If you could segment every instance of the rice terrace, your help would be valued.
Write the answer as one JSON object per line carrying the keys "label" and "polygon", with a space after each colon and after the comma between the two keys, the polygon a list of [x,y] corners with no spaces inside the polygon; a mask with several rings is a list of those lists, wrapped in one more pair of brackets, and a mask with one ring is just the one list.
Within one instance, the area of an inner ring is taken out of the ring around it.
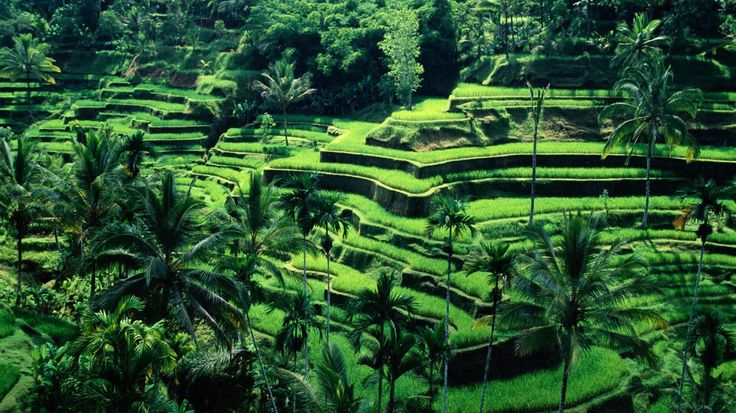
{"label": "rice terrace", "polygon": [[736,0],[4,0],[0,2],[0,412],[479,413],[567,412],[590,413],[736,412]]}

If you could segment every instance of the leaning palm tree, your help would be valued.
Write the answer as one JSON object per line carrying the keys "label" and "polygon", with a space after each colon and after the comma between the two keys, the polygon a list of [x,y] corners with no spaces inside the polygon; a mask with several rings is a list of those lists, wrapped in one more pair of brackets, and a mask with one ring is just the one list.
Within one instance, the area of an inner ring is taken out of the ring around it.
{"label": "leaning palm tree", "polygon": [[133,179],[137,178],[140,173],[140,166],[145,156],[156,158],[157,154],[154,146],[149,142],[145,140],[145,132],[141,131],[137,131],[126,136],[122,141],[120,149],[123,154],[125,154],[125,172],[127,176]]}
{"label": "leaning palm tree", "polygon": [[632,22],[631,26],[625,23],[621,23],[617,28],[617,46],[615,51],[615,55],[610,64],[611,68],[625,68],[635,66],[639,64],[659,58],[662,52],[661,47],[668,45],[670,41],[669,37],[655,34],[661,25],[661,21],[657,19],[649,21],[645,13],[637,13]]}
{"label": "leaning palm tree", "polygon": [[565,214],[560,243],[555,243],[549,233],[537,225],[529,232],[534,248],[519,256],[520,268],[514,284],[520,299],[507,305],[500,321],[509,328],[517,330],[516,347],[518,354],[526,356],[542,350],[554,349],[560,354],[563,365],[559,412],[564,411],[570,370],[578,354],[595,346],[602,346],[648,356],[648,344],[637,335],[634,325],[640,322],[661,325],[662,320],[652,309],[628,306],[626,302],[654,290],[641,275],[647,264],[636,255],[621,256],[624,243],[618,242],[606,247],[602,244],[600,218],[593,216],[587,219],[579,215]]}
{"label": "leaning palm tree", "polygon": [[[712,179],[707,181],[702,177],[700,177],[679,191],[683,202],[689,199],[697,199],[695,203],[684,208],[681,215],[674,222],[676,228],[683,229],[687,223],[693,222],[699,224],[696,233],[701,242],[697,273],[696,274],[695,285],[685,341],[688,344],[694,327],[694,319],[697,309],[706,241],[713,231],[713,223],[719,226],[725,221],[730,221],[732,212],[724,201],[731,191],[727,188],[721,187]],[[689,346],[684,346],[680,382],[678,389],[678,412],[681,408],[682,392],[685,379],[685,370],[688,358]]]}
{"label": "leaning palm tree", "polygon": [[95,239],[95,248],[112,261],[117,259],[136,263],[137,271],[132,275],[119,281],[105,292],[96,303],[97,307],[110,308],[124,296],[133,294],[146,300],[146,319],[155,322],[170,316],[196,340],[194,317],[199,318],[211,327],[222,343],[230,344],[228,331],[236,331],[243,323],[241,310],[230,302],[241,302],[245,299],[239,284],[230,277],[202,267],[212,255],[212,250],[223,244],[224,237],[217,232],[207,234],[203,232],[204,204],[192,198],[189,193],[181,193],[176,188],[173,174],[167,171],[161,178],[160,186],[157,190],[147,187],[138,190],[140,217],[136,224],[112,223],[99,232]]}
{"label": "leaning palm tree", "polygon": [[508,244],[501,242],[481,242],[468,256],[462,269],[468,275],[476,273],[488,273],[494,287],[492,294],[493,314],[491,315],[489,344],[486,358],[480,402],[480,413],[484,413],[485,396],[491,367],[495,328],[499,305],[503,295],[503,289],[510,285],[514,272],[514,264],[516,256],[516,252],[510,249]]}
{"label": "leaning palm tree", "polygon": [[308,73],[300,77],[295,77],[295,64],[288,59],[284,57],[271,64],[268,69],[262,73],[263,81],[255,81],[252,86],[268,103],[281,110],[283,117],[283,123],[285,143],[288,147],[288,109],[292,105],[315,93],[317,89],[311,88],[311,75]]}
{"label": "leaning palm tree", "polygon": [[350,221],[348,217],[340,213],[340,210],[337,204],[342,198],[334,193],[318,195],[315,204],[314,213],[317,226],[321,227],[324,231],[324,236],[321,245],[326,258],[327,266],[326,317],[326,338],[328,345],[330,341],[331,301],[331,274],[330,270],[331,254],[333,246],[333,241],[330,231],[341,233],[343,237],[346,237],[350,226]]}
{"label": "leaning palm tree", "polygon": [[22,303],[22,282],[23,240],[29,233],[31,224],[41,211],[40,200],[37,195],[39,190],[38,186],[42,183],[43,177],[38,164],[38,155],[32,142],[20,135],[16,140],[14,150],[12,143],[7,139],[0,139],[0,219],[8,224],[8,227],[15,238],[17,249],[17,288],[15,305],[19,307]]}
{"label": "leaning palm tree", "polygon": [[31,89],[31,81],[35,79],[41,81],[51,84],[55,84],[55,80],[51,74],[61,72],[60,68],[54,64],[55,60],[47,56],[49,52],[49,47],[46,43],[41,43],[30,34],[22,34],[17,36],[13,37],[13,47],[8,49],[3,50],[0,54],[0,76],[6,76],[14,80],[19,79],[23,79],[26,84],[26,97],[29,114],[32,114]]}
{"label": "leaning palm tree", "polygon": [[545,88],[536,90],[536,93],[530,82],[526,82],[530,93],[530,105],[531,103],[530,115],[533,125],[533,137],[532,160],[532,172],[530,206],[530,215],[528,223],[528,227],[533,225],[536,191],[537,157],[538,131],[543,112],[543,108],[547,92],[549,88],[549,83]]}
{"label": "leaning palm tree", "polygon": [[[446,348],[449,344],[450,289],[453,253],[453,240],[467,232],[474,237],[476,232],[473,218],[466,213],[467,202],[452,195],[441,194],[433,199],[432,212],[428,218],[427,235],[431,238],[435,231],[440,230],[447,231],[447,237],[445,241],[445,251],[447,255],[447,268],[444,327],[444,337]],[[448,365],[447,355],[445,353],[443,379],[443,413],[447,413]]]}
{"label": "leaning palm tree", "polygon": [[629,158],[639,143],[646,143],[646,179],[645,204],[642,227],[647,228],[651,186],[651,165],[656,143],[662,141],[672,147],[680,145],[688,148],[686,161],[691,162],[699,153],[699,144],[689,133],[687,123],[682,115],[687,114],[694,119],[698,111],[703,94],[697,89],[689,88],[674,92],[672,85],[673,73],[670,68],[665,68],[660,59],[651,62],[632,67],[624,71],[624,77],[615,85],[614,90],[624,95],[625,101],[612,103],[604,108],[599,115],[599,123],[608,118],[617,123],[605,144],[602,157],[605,159],[616,146],[624,145],[629,149]]}
{"label": "leaning palm tree", "polygon": [[355,297],[350,300],[347,306],[348,317],[354,327],[349,336],[354,346],[359,347],[365,334],[375,334],[375,353],[378,357],[374,364],[378,373],[378,387],[377,410],[380,411],[382,404],[385,359],[386,351],[386,328],[395,330],[403,328],[407,321],[407,315],[414,311],[414,298],[394,291],[395,276],[383,271],[377,281],[375,289],[364,288],[357,293]]}

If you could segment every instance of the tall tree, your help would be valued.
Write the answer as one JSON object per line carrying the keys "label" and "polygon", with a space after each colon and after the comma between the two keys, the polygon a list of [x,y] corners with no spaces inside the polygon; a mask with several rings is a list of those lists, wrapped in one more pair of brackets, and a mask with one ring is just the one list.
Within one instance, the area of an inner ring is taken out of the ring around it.
{"label": "tall tree", "polygon": [[31,81],[34,80],[42,81],[51,84],[55,84],[55,80],[51,74],[56,73],[60,73],[61,69],[55,65],[55,60],[47,56],[49,52],[49,47],[46,43],[41,43],[30,34],[22,34],[13,38],[13,47],[8,49],[3,50],[0,54],[0,75],[9,77],[14,80],[19,79],[23,79],[26,84],[26,97],[29,114],[32,114],[31,87]]}
{"label": "tall tree", "polygon": [[315,216],[317,224],[324,230],[324,236],[321,245],[327,261],[326,319],[326,337],[328,345],[330,341],[331,300],[331,274],[330,270],[331,254],[333,246],[333,240],[330,232],[333,231],[346,237],[350,226],[350,222],[349,218],[341,213],[337,203],[341,200],[340,196],[333,194],[325,194],[317,196],[315,204]]}
{"label": "tall tree", "polygon": [[222,245],[224,238],[218,231],[206,235],[203,230],[203,221],[207,219],[203,203],[192,198],[189,193],[183,194],[176,189],[173,173],[165,172],[156,191],[148,186],[138,190],[140,216],[136,224],[112,223],[99,232],[95,239],[95,247],[113,260],[117,259],[136,263],[136,272],[127,278],[120,280],[103,294],[95,304],[103,308],[111,308],[125,295],[134,295],[146,300],[146,319],[155,322],[170,316],[196,340],[193,318],[197,317],[212,328],[220,341],[226,344],[230,344],[229,331],[235,331],[243,323],[241,310],[230,302],[243,301],[243,292],[237,282],[226,275],[204,268],[200,265],[210,258],[214,249]]}
{"label": "tall tree", "polygon": [[378,394],[376,410],[380,411],[382,407],[384,372],[384,367],[387,361],[386,356],[387,352],[386,329],[389,328],[395,330],[403,328],[406,324],[408,314],[414,312],[414,298],[394,291],[395,278],[384,271],[378,278],[375,289],[364,288],[358,292],[354,298],[350,300],[347,307],[349,320],[353,322],[354,329],[350,333],[351,340],[355,346],[359,347],[364,336],[374,334],[377,360],[375,360],[375,368],[378,372]]}
{"label": "tall tree", "polygon": [[547,92],[549,88],[549,83],[545,88],[536,90],[536,93],[530,82],[526,82],[530,93],[530,105],[531,103],[530,117],[533,123],[532,174],[530,206],[530,215],[528,223],[529,228],[533,225],[534,211],[535,207],[536,187],[537,151],[538,133],[539,124],[541,120],[543,112],[543,108]]}
{"label": "tall tree", "polygon": [[389,384],[389,396],[387,412],[392,413],[396,412],[396,383],[398,379],[411,371],[419,368],[422,364],[420,353],[417,348],[417,341],[414,334],[403,329],[398,330],[393,327],[389,329],[386,352],[386,370],[387,380]]}
{"label": "tall tree", "polygon": [[[428,219],[427,236],[431,238],[435,231],[447,231],[447,236],[444,247],[447,258],[447,269],[445,307],[444,334],[445,346],[449,347],[450,294],[453,252],[453,240],[468,232],[474,238],[476,231],[473,218],[466,213],[467,202],[452,195],[442,194],[432,199],[432,211]],[[447,352],[445,353],[443,379],[443,413],[447,413],[448,368],[449,364]]]}
{"label": "tall tree", "polygon": [[412,95],[419,88],[424,68],[418,61],[420,54],[420,47],[419,20],[416,11],[397,1],[385,14],[386,24],[386,30],[383,40],[379,43],[379,47],[387,57],[389,70],[388,75],[393,82],[395,94],[408,110],[412,110]]}
{"label": "tall tree", "polygon": [[134,179],[138,177],[140,173],[140,166],[146,156],[156,159],[157,153],[154,146],[149,142],[145,140],[145,133],[142,131],[137,131],[126,136],[121,143],[120,151],[125,155],[125,164],[124,171],[128,177]]}
{"label": "tall tree", "polygon": [[625,23],[621,23],[617,28],[616,38],[617,44],[614,57],[611,61],[611,67],[623,70],[630,67],[635,67],[645,63],[651,62],[661,58],[661,47],[668,45],[670,41],[669,37],[656,34],[662,22],[656,19],[650,21],[645,13],[637,13],[632,22],[631,26]]}
{"label": "tall tree", "polygon": [[[679,191],[682,201],[695,198],[697,202],[683,208],[682,213],[674,222],[676,228],[683,229],[687,223],[693,222],[699,224],[696,233],[701,242],[700,252],[694,290],[687,331],[685,338],[685,344],[689,343],[693,331],[698,302],[705,248],[708,238],[713,233],[713,222],[720,226],[726,218],[731,218],[732,212],[723,201],[729,194],[729,188],[720,187],[714,180],[708,180],[700,177]],[[680,412],[681,408],[683,386],[686,378],[685,373],[690,347],[686,344],[683,348],[683,356],[680,383],[678,389],[678,402],[677,411]]]}
{"label": "tall tree", "polygon": [[40,201],[37,196],[38,188],[43,179],[41,169],[38,165],[38,155],[32,142],[26,138],[18,136],[14,146],[8,137],[0,140],[0,203],[1,213],[0,218],[8,224],[12,234],[16,238],[17,258],[17,279],[16,306],[21,306],[23,299],[22,295],[23,267],[23,240],[29,233],[31,224],[40,212]]}
{"label": "tall tree", "polygon": [[480,413],[484,413],[485,398],[491,367],[495,328],[499,305],[503,296],[503,289],[510,285],[514,272],[514,263],[516,256],[516,252],[509,249],[509,244],[503,243],[481,242],[468,256],[462,270],[468,275],[476,273],[487,273],[494,287],[491,293],[492,297],[493,311],[490,321],[490,330],[489,345],[486,358],[480,402]]}
{"label": "tall tree", "polygon": [[689,88],[678,91],[673,90],[672,84],[673,74],[672,69],[664,67],[661,59],[629,68],[624,71],[624,77],[614,86],[614,92],[624,94],[624,101],[612,103],[604,108],[599,115],[599,123],[608,118],[616,123],[603,149],[603,159],[617,146],[624,145],[629,149],[630,157],[639,142],[646,142],[646,179],[645,206],[642,221],[642,227],[647,229],[651,187],[651,164],[657,142],[661,140],[671,146],[683,145],[688,148],[687,160],[691,162],[699,153],[699,144],[689,133],[688,126],[683,114],[688,114],[693,120],[697,114],[702,98],[700,90]]}
{"label": "tall tree", "polygon": [[432,406],[435,394],[434,383],[434,374],[439,368],[438,364],[442,363],[446,358],[443,354],[450,353],[452,349],[445,346],[444,337],[444,324],[438,323],[433,327],[424,326],[419,328],[417,332],[422,354],[425,359],[428,372],[427,376],[428,384],[429,405]]}
{"label": "tall tree", "polygon": [[563,361],[563,370],[559,406],[559,413],[564,412],[570,368],[579,352],[588,350],[593,346],[607,347],[648,356],[648,344],[638,336],[634,327],[635,323],[663,324],[662,319],[651,309],[625,305],[632,299],[654,290],[640,274],[647,264],[636,255],[621,256],[624,243],[616,243],[607,247],[603,246],[601,238],[601,218],[593,216],[587,219],[579,215],[566,215],[560,241],[556,243],[542,227],[536,226],[529,231],[534,247],[520,256],[519,276],[515,279],[515,288],[521,299],[508,304],[500,320],[511,329],[517,329],[516,348],[521,355],[529,355],[544,349],[555,349]]}
{"label": "tall tree", "polygon": [[308,72],[300,77],[295,77],[295,64],[288,59],[284,57],[271,64],[268,69],[262,73],[263,81],[255,81],[252,86],[268,103],[281,110],[283,117],[283,122],[285,143],[288,147],[288,111],[289,107],[310,95],[316,93],[316,89],[311,88],[311,76]]}

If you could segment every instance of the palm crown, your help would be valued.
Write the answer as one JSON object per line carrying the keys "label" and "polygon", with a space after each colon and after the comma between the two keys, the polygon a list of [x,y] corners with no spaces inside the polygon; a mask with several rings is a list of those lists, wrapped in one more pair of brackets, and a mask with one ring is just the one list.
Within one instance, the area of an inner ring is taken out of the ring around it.
{"label": "palm crown", "polygon": [[625,23],[620,23],[617,29],[617,38],[618,44],[616,50],[616,55],[611,62],[611,67],[628,67],[635,63],[640,63],[650,58],[656,57],[661,51],[660,47],[668,44],[670,40],[668,36],[655,35],[662,21],[656,19],[649,21],[645,13],[637,13],[634,18],[631,26]]}

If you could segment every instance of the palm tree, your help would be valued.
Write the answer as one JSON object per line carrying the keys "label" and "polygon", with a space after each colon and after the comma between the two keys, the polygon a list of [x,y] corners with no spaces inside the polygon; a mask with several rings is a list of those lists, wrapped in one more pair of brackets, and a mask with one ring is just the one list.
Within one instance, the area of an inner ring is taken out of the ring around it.
{"label": "palm tree", "polygon": [[494,288],[492,292],[493,313],[491,317],[489,344],[486,359],[480,403],[480,413],[484,412],[485,395],[491,367],[495,328],[499,305],[503,295],[503,289],[510,285],[514,272],[514,262],[516,258],[516,252],[510,249],[508,244],[501,242],[494,243],[490,242],[481,242],[468,256],[463,268],[464,272],[468,275],[481,272],[488,273]]}
{"label": "palm tree", "polygon": [[284,57],[271,64],[268,69],[261,74],[264,79],[263,81],[254,81],[253,88],[270,104],[280,109],[284,118],[284,135],[286,147],[288,145],[288,108],[292,105],[315,93],[317,89],[311,88],[311,75],[308,73],[300,77],[295,77],[295,64],[288,59]]}
{"label": "palm tree", "polygon": [[386,362],[386,327],[394,330],[401,329],[406,324],[407,314],[414,312],[414,298],[393,291],[395,278],[392,273],[382,272],[377,281],[375,290],[367,288],[361,289],[349,302],[347,306],[348,317],[354,328],[350,334],[351,340],[356,347],[360,346],[364,334],[375,334],[376,351],[377,359],[374,365],[378,371],[378,389],[377,410],[380,411],[382,404],[383,383],[384,373],[383,368]]}
{"label": "palm tree", "polygon": [[417,341],[413,334],[403,329],[398,330],[390,327],[389,331],[386,352],[386,373],[389,386],[389,399],[387,412],[392,413],[396,410],[395,402],[395,389],[397,380],[405,374],[418,368],[422,365],[420,353],[416,348]]}
{"label": "palm tree", "polygon": [[350,221],[348,217],[340,213],[337,203],[343,198],[335,194],[324,194],[316,197],[315,204],[315,216],[317,225],[324,230],[324,237],[321,245],[327,261],[327,280],[326,303],[326,339],[328,344],[330,340],[331,302],[331,274],[330,270],[331,254],[333,246],[333,242],[330,231],[341,233],[345,238],[350,227]]}
{"label": "palm tree", "polygon": [[125,172],[127,176],[134,179],[138,177],[140,173],[140,166],[145,156],[156,158],[157,156],[156,150],[152,144],[144,139],[145,132],[141,131],[137,131],[126,136],[121,144],[120,151],[126,156],[125,165]]}
{"label": "palm tree", "polygon": [[615,85],[614,90],[624,94],[626,101],[613,103],[605,107],[599,115],[599,123],[606,119],[611,119],[616,122],[620,119],[625,119],[617,124],[609,136],[603,151],[603,159],[618,145],[629,147],[629,157],[633,153],[636,144],[643,141],[647,142],[646,163],[646,194],[642,228],[647,228],[650,196],[650,185],[651,163],[657,141],[661,139],[671,147],[682,145],[688,146],[687,161],[692,161],[699,153],[698,143],[689,133],[687,124],[681,114],[686,113],[694,120],[703,95],[699,90],[690,88],[674,92],[671,85],[673,74],[670,68],[664,68],[661,60],[632,67],[624,71],[624,77]]}
{"label": "palm tree", "polygon": [[159,398],[161,375],[173,372],[179,356],[167,341],[164,322],[160,321],[150,326],[132,318],[134,313],[139,313],[144,310],[143,302],[135,297],[127,296],[122,298],[111,311],[87,312],[81,322],[82,335],[61,350],[66,354],[72,356],[76,363],[83,363],[82,357],[89,357],[92,365],[91,377],[83,377],[80,391],[75,392],[75,396],[81,397],[82,404],[88,406],[82,410],[108,411],[122,408],[135,412],[139,408],[152,406],[154,401]]}
{"label": "palm tree", "polygon": [[342,352],[334,343],[325,344],[322,351],[322,360],[316,363],[314,370],[318,386],[314,386],[309,379],[304,376],[292,372],[284,371],[289,377],[292,386],[298,390],[299,397],[307,402],[306,411],[329,413],[353,413],[361,411],[363,406],[361,397],[356,394],[355,384],[351,382],[349,369]]}
{"label": "palm tree", "polygon": [[61,72],[60,68],[54,64],[55,60],[47,56],[49,52],[49,47],[46,43],[41,43],[30,34],[21,34],[13,38],[13,47],[8,49],[3,50],[0,54],[0,75],[9,77],[13,80],[22,78],[26,84],[26,96],[29,114],[32,114],[31,89],[31,80],[35,79],[41,81],[51,84],[55,84],[55,79],[49,74]]}
{"label": "palm tree", "polygon": [[120,162],[121,150],[120,142],[108,129],[80,134],[82,140],[73,143],[74,159],[73,168],[69,176],[50,173],[49,178],[55,190],[53,194],[56,210],[55,215],[64,217],[67,228],[75,237],[83,266],[91,266],[90,301],[95,297],[97,280],[95,259],[88,257],[87,244],[104,225],[109,218],[120,210],[117,203],[117,185],[119,181],[121,168]]}
{"label": "palm tree", "polygon": [[21,136],[16,139],[15,150],[14,151],[8,139],[0,139],[0,206],[2,214],[1,219],[9,224],[9,228],[16,239],[17,251],[17,289],[15,306],[22,305],[22,282],[23,240],[29,233],[31,224],[40,211],[39,201],[36,194],[42,179],[41,169],[38,165],[38,155],[32,142]]}
{"label": "palm tree", "polygon": [[[474,219],[466,213],[467,204],[465,200],[449,195],[444,194],[433,198],[432,212],[428,218],[427,235],[430,239],[436,230],[445,230],[448,234],[445,245],[445,250],[447,257],[446,300],[444,326],[444,334],[445,346],[449,347],[450,288],[451,280],[453,249],[453,238],[456,238],[467,232],[474,237],[476,232],[474,224]],[[449,361],[445,353],[443,379],[443,413],[447,413],[447,403],[448,369]]]}
{"label": "palm tree", "polygon": [[446,348],[444,340],[444,328],[443,324],[438,323],[432,328],[425,326],[421,327],[417,330],[417,334],[424,359],[427,361],[428,375],[428,384],[429,406],[432,406],[435,393],[434,384],[434,372],[438,362],[442,362],[445,358],[444,353],[451,352],[451,348]]}
{"label": "palm tree", "polygon": [[537,151],[538,135],[538,129],[541,119],[546,95],[549,88],[549,83],[545,88],[536,90],[536,93],[530,82],[526,82],[530,93],[530,98],[531,110],[530,114],[532,119],[533,125],[532,171],[531,194],[530,215],[528,223],[528,227],[533,225],[536,190]]}
{"label": "palm tree", "polygon": [[618,67],[624,69],[628,67],[633,67],[639,64],[659,58],[661,54],[661,47],[668,45],[670,41],[669,37],[655,35],[662,22],[657,19],[649,21],[645,13],[637,13],[632,22],[631,26],[625,23],[618,24],[617,33],[617,46],[615,52],[615,56],[611,61],[610,67],[614,68]]}
{"label": "palm tree", "polygon": [[145,299],[147,304],[146,319],[156,322],[170,315],[196,340],[193,317],[197,316],[210,326],[223,343],[229,343],[227,331],[237,330],[242,323],[242,313],[230,301],[241,302],[245,299],[239,284],[231,278],[217,272],[205,269],[201,266],[212,254],[212,250],[223,244],[224,238],[220,233],[203,234],[202,223],[204,204],[176,190],[173,173],[167,172],[162,175],[160,185],[157,191],[147,187],[138,190],[140,214],[137,224],[114,223],[107,226],[96,236],[95,247],[112,260],[116,258],[137,263],[138,272],[119,281],[102,295],[96,304],[101,307],[110,307],[125,295],[134,295]]}
{"label": "palm tree", "polygon": [[560,241],[557,245],[543,228],[535,225],[529,233],[535,247],[519,257],[520,263],[519,274],[515,279],[515,286],[520,299],[507,305],[501,321],[511,329],[519,329],[516,340],[517,352],[525,356],[546,349],[555,349],[561,356],[563,367],[559,412],[564,412],[569,372],[579,352],[588,350],[593,346],[602,346],[648,356],[648,344],[637,336],[633,323],[641,322],[661,325],[662,319],[651,309],[626,306],[626,301],[654,291],[640,274],[647,264],[635,255],[621,256],[624,243],[615,243],[608,247],[602,246],[600,218],[593,216],[587,219],[579,215],[566,215]]}
{"label": "palm tree", "polygon": [[[713,222],[720,226],[724,219],[731,217],[732,213],[727,205],[722,201],[728,196],[730,191],[726,188],[718,186],[714,180],[706,180],[700,177],[679,191],[682,201],[692,198],[697,198],[697,203],[684,208],[681,215],[674,222],[676,228],[683,229],[687,223],[692,222],[700,223],[696,232],[701,242],[701,245],[694,291],[685,343],[689,343],[694,326],[694,318],[696,314],[706,242],[713,231]],[[685,378],[685,370],[687,362],[689,347],[685,346],[683,352],[683,357],[680,382],[678,390],[678,413],[681,409],[682,393]]]}

